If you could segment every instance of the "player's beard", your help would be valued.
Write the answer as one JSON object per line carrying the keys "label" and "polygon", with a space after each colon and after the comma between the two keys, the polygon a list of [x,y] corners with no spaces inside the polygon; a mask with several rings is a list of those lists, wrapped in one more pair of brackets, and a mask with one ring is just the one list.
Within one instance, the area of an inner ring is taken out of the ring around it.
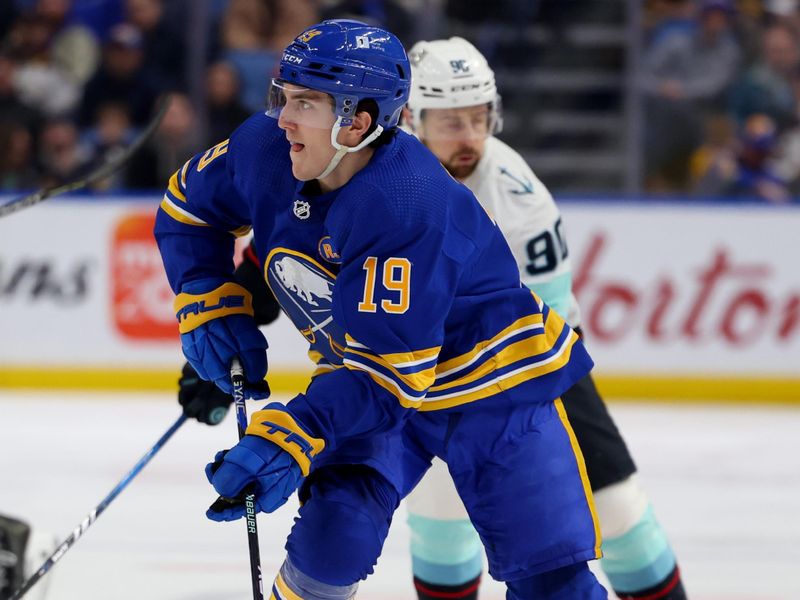
{"label": "player's beard", "polygon": [[448,160],[443,162],[443,165],[450,174],[458,180],[462,180],[470,176],[476,168],[481,157],[479,153],[473,149],[468,147],[462,147],[452,154]]}

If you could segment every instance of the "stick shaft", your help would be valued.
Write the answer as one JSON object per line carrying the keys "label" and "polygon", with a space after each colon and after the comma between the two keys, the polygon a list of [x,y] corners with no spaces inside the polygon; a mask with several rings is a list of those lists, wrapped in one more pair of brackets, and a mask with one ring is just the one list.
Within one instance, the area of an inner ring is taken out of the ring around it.
{"label": "stick shaft", "polygon": [[185,421],[186,417],[182,414],[175,422],[161,437],[98,505],[86,516],[65,541],[61,543],[36,572],[31,575],[13,595],[10,600],[19,600],[51,569],[86,531],[130,482],[145,466]]}
{"label": "stick shaft", "polygon": [[[247,493],[245,497],[246,521],[249,551],[251,578],[254,600],[263,600],[263,593],[260,554],[255,507],[255,493]],[[235,358],[232,362],[231,373],[232,392],[237,420],[238,435],[240,440],[244,437],[247,426],[247,416],[244,395],[244,372],[239,360]]]}

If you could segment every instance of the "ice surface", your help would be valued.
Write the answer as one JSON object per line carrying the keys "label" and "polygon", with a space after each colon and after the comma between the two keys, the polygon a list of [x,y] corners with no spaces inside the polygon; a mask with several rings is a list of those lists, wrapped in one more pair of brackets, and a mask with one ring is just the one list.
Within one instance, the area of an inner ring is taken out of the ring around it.
{"label": "ice surface", "polygon": [[[651,404],[612,404],[612,411],[632,448],[644,483],[676,550],[692,600],[771,600],[800,598],[800,579],[795,575],[800,559],[800,410],[790,408]],[[49,600],[101,599],[122,600],[218,600],[251,598],[245,523],[218,524],[208,521],[203,513],[214,497],[201,469],[218,449],[229,447],[237,437],[231,417],[215,428],[188,421],[46,577],[51,580]],[[170,395],[23,393],[0,390],[0,512],[21,517],[63,539],[112,488],[178,416],[178,405]],[[359,598],[369,600],[413,599],[404,508],[400,508],[374,575],[361,586]],[[297,503],[293,500],[276,514],[258,516],[265,586],[269,585],[284,556],[283,545]],[[502,585],[485,578],[481,599],[498,600],[504,597]]]}

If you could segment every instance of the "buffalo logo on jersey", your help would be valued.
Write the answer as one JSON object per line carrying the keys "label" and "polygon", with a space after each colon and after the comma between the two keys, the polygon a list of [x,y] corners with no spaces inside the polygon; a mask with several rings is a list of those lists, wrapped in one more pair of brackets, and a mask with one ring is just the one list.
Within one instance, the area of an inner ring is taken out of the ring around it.
{"label": "buffalo logo on jersey", "polygon": [[335,264],[341,264],[342,260],[340,255],[334,248],[331,236],[325,236],[318,242],[318,252],[321,257],[328,262]]}
{"label": "buffalo logo on jersey", "polygon": [[276,247],[266,259],[266,279],[276,298],[295,326],[308,341],[312,349],[322,354],[325,359],[335,364],[341,364],[344,351],[344,332],[333,322],[332,309],[335,274],[310,257],[296,251]]}

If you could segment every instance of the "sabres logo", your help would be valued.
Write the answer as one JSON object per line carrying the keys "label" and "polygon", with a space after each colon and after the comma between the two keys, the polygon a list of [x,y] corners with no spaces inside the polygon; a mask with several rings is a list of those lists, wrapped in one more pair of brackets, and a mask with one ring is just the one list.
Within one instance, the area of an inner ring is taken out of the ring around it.
{"label": "sabres logo", "polygon": [[265,261],[267,265],[265,272],[267,280],[276,298],[295,326],[315,351],[320,353],[332,364],[341,365],[344,351],[344,331],[332,320],[333,297],[336,275],[320,263],[309,256],[293,250],[282,248],[275,248]]}
{"label": "sabres logo", "polygon": [[311,30],[307,31],[300,35],[297,39],[302,42],[307,43],[312,39],[317,36],[322,34],[322,32],[316,29]]}
{"label": "sabres logo", "polygon": [[335,264],[341,264],[342,260],[340,255],[334,248],[331,236],[325,236],[318,242],[318,251],[320,256],[326,261]]}

